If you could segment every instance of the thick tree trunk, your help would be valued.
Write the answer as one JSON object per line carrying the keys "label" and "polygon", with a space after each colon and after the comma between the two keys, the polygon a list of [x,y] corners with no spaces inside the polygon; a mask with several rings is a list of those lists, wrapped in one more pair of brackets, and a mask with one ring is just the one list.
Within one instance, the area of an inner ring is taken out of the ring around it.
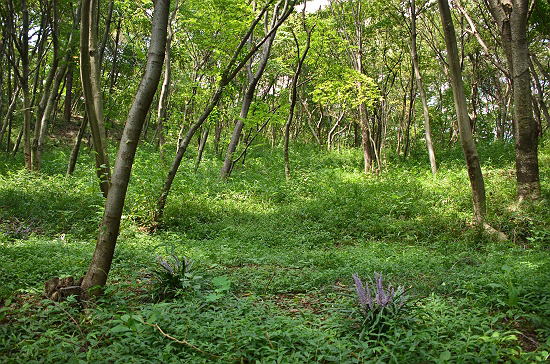
{"label": "thick tree trunk", "polygon": [[536,200],[540,198],[540,187],[538,157],[538,126],[533,116],[533,109],[531,99],[531,85],[529,67],[529,58],[527,32],[529,1],[525,0],[488,0],[490,10],[497,23],[501,36],[503,47],[505,51],[512,80],[514,107],[514,119],[513,128],[516,150],[516,174],[519,200],[529,199]]}
{"label": "thick tree trunk", "polygon": [[438,0],[443,29],[445,37],[450,75],[458,121],[460,137],[469,177],[472,191],[474,212],[474,222],[480,226],[483,226],[486,213],[486,200],[483,176],[481,170],[479,158],[471,131],[461,71],[455,31],[449,7],[448,0]]}
{"label": "thick tree trunk", "polygon": [[86,296],[97,292],[89,292],[90,288],[97,287],[103,287],[106,283],[112,260],[119,231],[121,217],[132,167],[142,128],[159,82],[162,69],[165,48],[170,0],[155,0],[152,27],[152,33],[145,71],[128,115],[119,147],[111,182],[111,188],[106,200],[104,215],[100,226],[98,239],[92,260],[81,285],[82,293]]}

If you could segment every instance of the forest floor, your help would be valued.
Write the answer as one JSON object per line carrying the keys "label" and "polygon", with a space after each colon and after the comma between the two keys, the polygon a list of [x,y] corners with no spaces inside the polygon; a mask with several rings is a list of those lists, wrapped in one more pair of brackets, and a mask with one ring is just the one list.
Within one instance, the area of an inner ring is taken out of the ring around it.
{"label": "forest floor", "polygon": [[[221,362],[314,362],[333,363],[376,362],[415,363],[438,362],[546,362],[550,349],[550,146],[542,145],[540,154],[542,201],[517,205],[513,144],[497,143],[479,147],[488,198],[488,224],[510,237],[504,243],[471,226],[472,205],[468,179],[459,147],[439,155],[440,171],[433,178],[423,150],[414,151],[406,162],[392,157],[379,175],[363,175],[359,150],[330,152],[296,144],[291,151],[292,180],[285,181],[281,150],[261,143],[251,146],[244,165],[237,165],[229,182],[219,181],[220,158],[205,159],[195,173],[193,150],[183,162],[168,199],[163,226],[153,234],[149,232],[152,212],[168,169],[152,146],[140,145],[129,189],[119,237],[107,288],[99,299],[84,304],[73,298],[59,303],[44,298],[44,282],[52,277],[82,277],[93,253],[104,202],[95,179],[91,156],[82,150],[74,177],[64,178],[69,149],[57,148],[46,152],[41,174],[24,172],[20,158],[0,157],[0,361],[8,363],[35,362]],[[352,275],[357,274],[374,292],[381,290],[374,283],[376,273],[382,274],[384,293],[395,290],[394,302],[362,310]]]}

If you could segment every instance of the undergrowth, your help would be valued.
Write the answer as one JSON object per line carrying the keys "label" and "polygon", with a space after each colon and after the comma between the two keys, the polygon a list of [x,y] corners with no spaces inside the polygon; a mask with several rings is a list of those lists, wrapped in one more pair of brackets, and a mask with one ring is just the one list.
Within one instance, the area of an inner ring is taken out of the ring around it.
{"label": "undergrowth", "polygon": [[[281,148],[271,149],[260,141],[249,149],[245,165],[236,165],[228,183],[219,181],[220,160],[210,150],[195,173],[193,152],[184,159],[168,198],[163,227],[150,235],[151,214],[169,167],[147,143],[139,148],[129,188],[119,239],[105,296],[83,308],[76,302],[54,303],[43,298],[43,282],[53,276],[82,276],[87,269],[94,247],[104,202],[94,177],[91,156],[83,152],[73,178],[63,177],[67,151],[47,151],[41,175],[23,171],[20,162],[0,155],[0,329],[0,361],[5,362],[285,362],[544,362],[550,348],[550,218],[548,178],[550,149],[541,145],[542,202],[516,206],[513,146],[501,143],[480,147],[488,199],[488,222],[510,238],[502,243],[471,227],[471,193],[460,150],[456,148],[439,155],[440,171],[432,178],[425,156],[405,161],[389,156],[387,166],[378,175],[363,175],[359,150],[329,152],[305,145],[293,145],[291,151],[292,180],[285,181]],[[408,308],[398,315],[384,317],[384,329],[365,334],[365,317],[357,314],[357,295],[352,274],[368,278],[374,271],[383,273],[385,283],[405,289]],[[161,256],[158,246],[171,247],[170,254]],[[192,272],[183,257],[194,263]]]}

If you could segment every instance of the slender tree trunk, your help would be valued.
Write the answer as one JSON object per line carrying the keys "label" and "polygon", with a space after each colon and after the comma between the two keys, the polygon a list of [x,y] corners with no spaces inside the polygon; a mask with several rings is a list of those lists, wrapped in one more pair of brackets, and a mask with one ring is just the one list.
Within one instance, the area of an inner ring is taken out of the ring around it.
{"label": "slender tree trunk", "polygon": [[30,132],[31,126],[31,103],[29,87],[29,80],[30,64],[28,52],[29,36],[28,38],[29,26],[29,15],[26,0],[21,0],[21,4],[23,20],[23,26],[22,30],[23,34],[22,44],[20,46],[21,50],[20,59],[21,57],[22,78],[20,82],[23,93],[24,102],[23,119],[23,131],[24,153],[24,158],[25,166],[28,170],[32,170],[31,149],[31,136]]}
{"label": "slender tree trunk", "polygon": [[95,0],[82,0],[81,13],[80,50],[81,75],[82,89],[92,136],[95,155],[96,172],[99,180],[99,184],[104,197],[108,195],[111,173],[109,160],[107,150],[107,143],[103,120],[103,110],[101,98],[101,89],[99,83],[99,70],[97,48],[97,6]]}
{"label": "slender tree trunk", "polygon": [[307,36],[306,46],[301,57],[300,54],[300,49],[298,41],[293,31],[292,33],[296,46],[298,63],[292,80],[289,113],[287,121],[285,125],[284,134],[284,162],[286,179],[290,180],[291,177],[290,172],[289,145],[289,140],[290,128],[293,120],[295,107],[297,100],[297,84],[303,64],[310,48],[311,38],[311,34],[315,26],[308,30],[305,24],[305,5],[303,11],[303,18],[302,23]]}
{"label": "slender tree trunk", "polygon": [[537,90],[537,99],[536,99],[541,109],[546,120],[548,126],[546,127],[550,127],[550,117],[547,106],[544,100],[544,95],[542,87],[538,76],[534,68],[533,63],[531,59],[529,64],[536,90]]}
{"label": "slender tree trunk", "polygon": [[[20,91],[20,87],[17,87],[17,88],[8,107],[6,111],[0,132],[0,147],[2,144],[3,138],[5,133],[8,129],[10,121],[12,117],[18,98]],[[8,137],[8,145],[9,143],[9,135]],[[9,149],[9,144],[8,147]]]}
{"label": "slender tree trunk", "polygon": [[[39,151],[40,138],[44,138],[41,130],[43,123],[43,116],[49,106],[51,108],[47,112],[51,112],[52,103],[57,93],[57,89],[52,89],[52,85],[57,81],[56,76],[59,63],[59,48],[58,11],[57,0],[53,0],[52,8],[53,12],[52,27],[53,58],[50,70],[46,79],[42,97],[37,108],[33,139],[31,147],[31,157],[32,169],[39,172],[42,155],[42,151]],[[60,87],[58,83],[56,87]]]}
{"label": "slender tree trunk", "polygon": [[165,141],[163,128],[166,123],[167,119],[168,98],[170,93],[171,73],[171,48],[173,33],[171,24],[177,14],[178,6],[178,0],[176,0],[175,7],[170,17],[168,25],[168,34],[166,42],[166,47],[164,61],[165,65],[164,74],[164,78],[159,97],[157,116],[157,131],[159,152],[162,160],[164,161],[163,148]]}
{"label": "slender tree trunk", "polygon": [[202,159],[202,157],[206,144],[209,133],[209,128],[205,128],[201,138],[199,146],[196,160],[195,165],[195,171],[197,171],[199,166]]}
{"label": "slender tree trunk", "polygon": [[75,143],[72,149],[69,160],[66,175],[66,177],[73,174],[74,172],[79,152],[82,139],[88,123],[88,119],[85,113],[82,121],[80,126],[79,131],[75,139]]}
{"label": "slender tree trunk", "polygon": [[[409,106],[407,110],[407,122],[405,126],[405,136],[404,145],[403,158],[405,161],[408,155],[410,141],[410,127],[413,117],[413,112],[414,112],[413,108],[415,96],[414,89],[414,76],[415,75],[411,74],[410,84],[409,101]],[[415,73],[413,69],[411,73]]]}
{"label": "slender tree trunk", "polygon": [[247,118],[252,101],[255,94],[256,87],[265,69],[271,50],[272,43],[275,37],[275,33],[272,33],[271,37],[265,42],[261,58],[256,72],[253,76],[251,69],[253,65],[249,64],[249,83],[246,91],[243,97],[240,114],[235,126],[226,154],[223,166],[221,170],[221,175],[222,179],[227,179],[230,175],[233,165],[233,160],[237,145],[244,127],[244,121]]}
{"label": "slender tree trunk", "polygon": [[409,0],[411,11],[411,54],[412,62],[416,79],[417,87],[419,91],[423,110],[426,144],[428,151],[432,174],[436,176],[437,170],[437,166],[434,148],[432,141],[429,113],[426,94],[423,85],[422,77],[420,72],[419,65],[416,42],[417,37],[416,28],[416,17],[417,17],[415,4],[415,0]]}
{"label": "slender tree trunk", "polygon": [[91,263],[81,285],[81,291],[85,296],[99,292],[88,292],[93,287],[103,287],[106,283],[113,257],[120,226],[120,222],[133,163],[143,125],[160,80],[165,49],[170,0],[156,0],[154,6],[152,32],[145,71],[128,115],[119,147],[111,182],[111,188],[106,200],[104,215],[99,230],[98,240]]}
{"label": "slender tree trunk", "polygon": [[[67,44],[69,45],[62,62],[62,66],[58,68],[53,81],[47,102],[40,123],[40,127],[35,132],[35,138],[37,138],[35,157],[33,160],[33,169],[38,171],[41,167],[42,157],[46,132],[49,124],[51,120],[54,107],[61,83],[65,77],[67,69],[71,59],[74,49],[72,45],[72,40],[74,35],[78,29],[79,25],[79,21],[78,10],[76,15],[74,17],[73,29],[72,27]],[[56,7],[56,0],[53,7]]]}
{"label": "slender tree trunk", "polygon": [[[251,68],[251,64],[249,64],[248,72],[249,82],[242,101],[241,112],[239,118],[236,123],[230,142],[228,146],[225,159],[221,171],[221,179],[227,179],[232,171],[233,159],[240,136],[244,126],[244,121],[247,117],[255,92],[257,84],[262,76],[268,61],[271,52],[271,48],[278,28],[282,23],[290,14],[293,10],[295,1],[290,1],[286,0],[285,3],[281,0],[275,6],[270,24],[268,29],[268,14],[265,15],[265,30],[267,38],[263,44],[263,51],[255,73],[253,74]],[[248,39],[251,43],[252,38]]]}
{"label": "slender tree trunk", "polygon": [[460,138],[468,172],[473,198],[474,216],[474,222],[480,226],[483,226],[486,213],[486,200],[483,176],[481,170],[479,158],[471,131],[461,72],[460,63],[454,26],[452,20],[448,2],[447,0],[438,0],[439,7],[446,44],[449,69],[459,127]]}
{"label": "slender tree trunk", "polygon": [[261,20],[272,0],[267,2],[256,18],[252,22],[243,38],[233,54],[231,59],[222,73],[217,89],[204,111],[195,123],[191,125],[187,133],[179,146],[165,182],[157,202],[157,207],[153,215],[153,229],[155,229],[161,222],[167,198],[181,161],[190,142],[193,136],[198,129],[208,117],[221,98],[225,87],[232,81],[248,61],[256,52],[271,36],[276,30],[286,19],[291,13],[294,7],[296,0],[292,1],[287,5],[290,7],[285,17],[281,18],[273,29],[245,55],[239,63],[238,59],[240,54],[259,21]]}
{"label": "slender tree trunk", "polygon": [[72,103],[72,95],[73,77],[74,67],[72,63],[70,63],[66,75],[65,88],[64,111],[64,119],[67,124],[71,121]]}

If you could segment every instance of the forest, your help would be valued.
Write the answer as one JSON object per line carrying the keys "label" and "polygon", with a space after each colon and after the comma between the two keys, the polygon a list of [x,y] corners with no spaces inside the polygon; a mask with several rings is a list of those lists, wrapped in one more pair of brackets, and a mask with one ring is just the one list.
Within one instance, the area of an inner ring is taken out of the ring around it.
{"label": "forest", "polygon": [[550,112],[550,0],[81,0],[3,0],[0,7],[0,361],[7,363],[178,363],[432,363],[545,363],[550,359]]}

